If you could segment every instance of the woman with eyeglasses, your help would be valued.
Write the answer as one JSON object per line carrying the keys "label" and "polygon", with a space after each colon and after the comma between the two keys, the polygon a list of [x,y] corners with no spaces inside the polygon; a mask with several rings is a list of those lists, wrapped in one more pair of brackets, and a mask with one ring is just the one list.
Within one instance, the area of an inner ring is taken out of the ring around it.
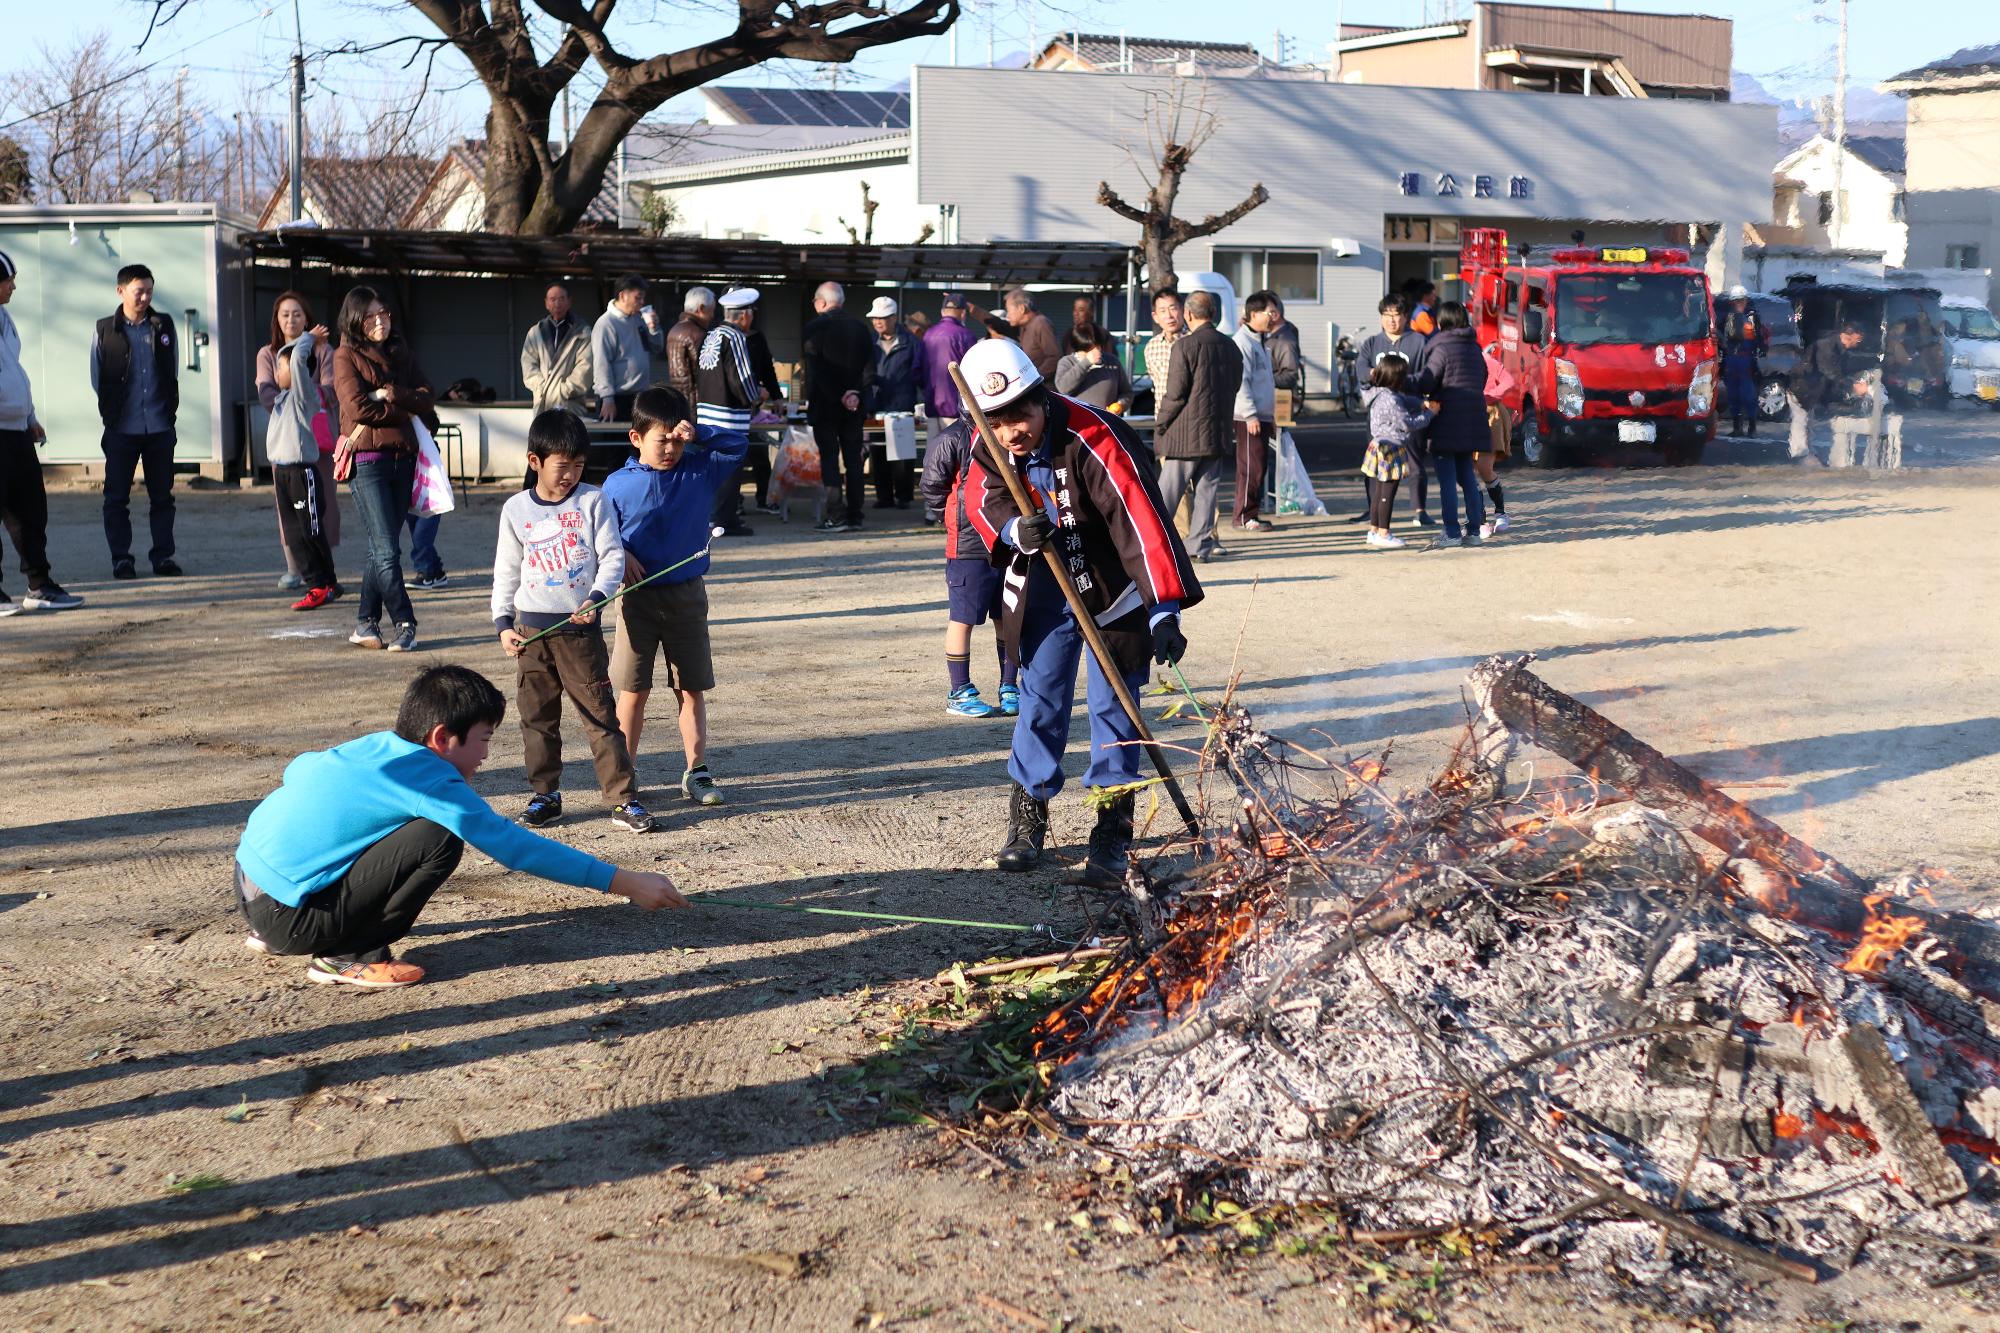
{"label": "woman with eyeglasses", "polygon": [[[336,447],[336,476],[347,475],[351,495],[367,531],[368,551],[360,592],[357,627],[349,641],[359,647],[406,652],[416,647],[416,622],[401,568],[400,538],[411,501],[418,445],[414,421],[436,430],[433,389],[375,289],[358,285],[345,296],[337,323],[340,342],[334,365],[340,419],[346,434]],[[385,636],[381,625],[385,615],[395,628]]]}

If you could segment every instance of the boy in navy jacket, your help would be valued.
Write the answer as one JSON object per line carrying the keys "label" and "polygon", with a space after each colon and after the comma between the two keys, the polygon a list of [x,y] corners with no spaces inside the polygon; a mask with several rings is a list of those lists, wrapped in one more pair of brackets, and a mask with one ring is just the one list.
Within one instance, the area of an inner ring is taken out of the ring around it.
{"label": "boy in navy jacket", "polygon": [[719,805],[723,798],[706,765],[708,738],[705,693],[715,687],[703,576],[709,566],[710,519],[718,492],[729,483],[745,458],[749,441],[742,432],[695,425],[686,398],[676,390],[655,387],[635,398],[629,438],[638,455],[607,479],[602,490],[614,512],[625,551],[627,582],[660,576],[618,599],[619,631],[610,667],[620,726],[635,765],[657,656],[665,652],[687,764],[680,784],[687,798],[703,805]]}

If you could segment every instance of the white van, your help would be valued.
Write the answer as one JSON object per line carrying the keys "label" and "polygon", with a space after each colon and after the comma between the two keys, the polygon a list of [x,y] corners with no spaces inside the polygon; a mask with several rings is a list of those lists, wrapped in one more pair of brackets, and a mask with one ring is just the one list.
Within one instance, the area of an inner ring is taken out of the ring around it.
{"label": "white van", "polygon": [[1951,395],[1982,402],[2000,411],[2000,323],[1982,302],[1965,297],[1948,295],[1941,298],[1941,316],[1949,352],[1948,384]]}

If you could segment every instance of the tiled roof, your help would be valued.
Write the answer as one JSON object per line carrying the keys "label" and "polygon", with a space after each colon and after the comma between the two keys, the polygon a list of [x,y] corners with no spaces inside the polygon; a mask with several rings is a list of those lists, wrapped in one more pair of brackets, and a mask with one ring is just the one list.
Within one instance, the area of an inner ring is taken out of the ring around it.
{"label": "tiled roof", "polygon": [[1906,142],[1903,138],[1882,136],[1878,137],[1849,137],[1846,141],[1847,150],[1878,171],[1899,176],[1905,173]]}
{"label": "tiled roof", "polygon": [[[435,164],[431,159],[413,155],[392,155],[371,159],[307,158],[304,163],[304,195],[324,226],[349,228],[382,226],[400,220],[421,195],[429,181]],[[289,193],[288,177],[277,189],[273,199],[281,203]]]}
{"label": "tiled roof", "polygon": [[1939,60],[1894,76],[1889,82],[1922,81],[1933,78],[1969,75],[2000,69],[2000,44],[1986,44],[1962,49]]}

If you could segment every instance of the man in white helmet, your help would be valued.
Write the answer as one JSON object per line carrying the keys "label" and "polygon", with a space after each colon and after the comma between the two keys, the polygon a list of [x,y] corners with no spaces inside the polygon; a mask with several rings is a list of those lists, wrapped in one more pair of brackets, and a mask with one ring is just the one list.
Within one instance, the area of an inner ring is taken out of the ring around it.
{"label": "man in white helmet", "polygon": [[1739,284],[1727,289],[1728,308],[1722,313],[1719,332],[1722,351],[1725,387],[1732,424],[1732,435],[1745,435],[1744,420],[1748,419],[1748,436],[1755,437],[1758,419],[1758,359],[1768,346],[1768,335],[1757,315],[1746,288]]}
{"label": "man in white helmet", "polygon": [[[997,858],[1001,870],[1026,871],[1039,861],[1046,837],[1048,802],[1064,785],[1063,764],[1084,637],[1040,551],[1054,542],[1086,610],[1099,626],[1125,683],[1135,693],[1147,683],[1147,660],[1177,662],[1188,646],[1179,626],[1181,612],[1204,595],[1160,496],[1150,456],[1129,426],[1115,416],[1050,391],[1022,348],[1010,339],[987,339],[968,350],[959,365],[1007,458],[994,460],[982,443],[976,446],[968,478],[968,519],[1003,567],[1001,629],[1021,665],[1019,706],[1009,763],[1011,785],[1007,839]],[[1139,781],[1145,756],[1136,731],[1095,659],[1089,662],[1087,692],[1092,746],[1084,784],[1112,790]],[[1133,826],[1133,794],[1129,790],[1101,807],[1091,838],[1086,878],[1101,885],[1122,883]],[[1021,517],[1000,468],[1014,467],[1042,506],[1037,513]]]}

